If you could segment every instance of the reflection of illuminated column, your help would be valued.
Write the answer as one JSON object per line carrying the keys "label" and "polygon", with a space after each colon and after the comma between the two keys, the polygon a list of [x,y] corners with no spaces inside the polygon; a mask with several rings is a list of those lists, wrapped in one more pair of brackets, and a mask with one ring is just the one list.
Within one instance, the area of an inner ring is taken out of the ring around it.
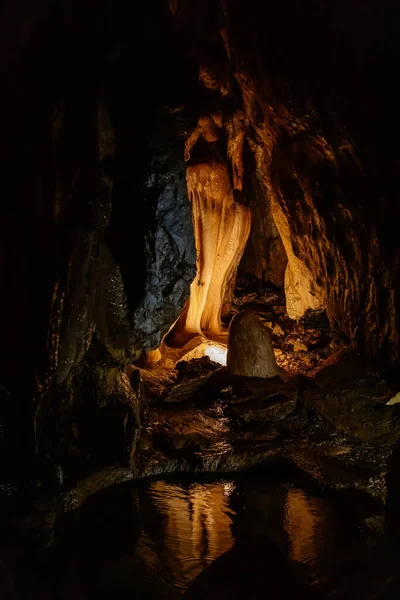
{"label": "reflection of illuminated column", "polygon": [[195,576],[213,560],[231,548],[233,544],[231,533],[231,520],[229,516],[228,499],[222,485],[218,484],[206,486],[195,484],[190,487],[189,491],[184,490],[178,486],[159,481],[151,484],[152,498],[159,513],[164,517],[163,548],[163,562],[171,573],[176,581],[190,583]]}
{"label": "reflection of illuminated column", "polygon": [[288,490],[285,509],[284,527],[288,535],[292,547],[290,558],[305,563],[319,555],[319,538],[326,542],[324,535],[325,523],[324,515],[320,503],[317,499],[308,500],[304,492],[299,490]]}
{"label": "reflection of illuminated column", "polygon": [[213,162],[187,166],[187,183],[189,196],[191,201],[197,256],[197,273],[190,289],[190,299],[185,328],[188,333],[206,332],[217,334],[221,332],[221,312],[227,283],[238,266],[250,232],[251,220],[251,211],[241,204],[235,203],[227,169],[225,162],[213,160]]}
{"label": "reflection of illuminated column", "polygon": [[222,485],[210,485],[206,487],[199,485],[192,485],[189,491],[189,495],[192,511],[192,529],[193,555],[199,559],[201,558],[214,559],[230,549],[233,543],[230,526],[232,521],[227,514],[227,499]]}

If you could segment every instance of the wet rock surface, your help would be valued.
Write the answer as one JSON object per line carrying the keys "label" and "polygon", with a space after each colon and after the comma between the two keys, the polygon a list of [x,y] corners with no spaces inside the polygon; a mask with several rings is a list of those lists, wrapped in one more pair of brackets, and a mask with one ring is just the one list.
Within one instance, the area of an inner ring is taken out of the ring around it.
{"label": "wet rock surface", "polygon": [[[123,462],[99,466],[75,481],[64,481],[65,491],[49,500],[49,495],[36,504],[35,512],[18,524],[21,536],[29,538],[34,534],[39,546],[52,544],[54,524],[59,516],[78,507],[90,496],[104,488],[124,481],[177,473],[226,473],[246,470],[262,465],[266,472],[292,471],[319,488],[361,494],[364,502],[369,498],[370,508],[365,525],[371,536],[382,535],[382,524],[386,518],[385,505],[393,504],[396,463],[393,459],[396,435],[394,430],[379,431],[379,444],[375,438],[367,439],[359,434],[371,408],[362,402],[352,418],[358,420],[358,428],[353,425],[346,429],[340,426],[342,406],[337,402],[338,428],[333,417],[327,418],[316,400],[341,387],[351,367],[355,384],[361,381],[364,396],[368,380],[370,393],[385,389],[385,382],[376,382],[376,376],[363,367],[356,356],[349,354],[341,362],[324,368],[315,379],[293,378],[291,382],[273,379],[248,378],[230,375],[226,368],[217,367],[205,358],[181,366],[164,390],[164,400],[180,386],[187,386],[181,402],[147,402],[142,406],[140,428],[136,430],[136,450]],[[386,385],[385,398],[394,396],[393,391]]]}
{"label": "wet rock surface", "polygon": [[[360,490],[377,499],[382,509],[387,490],[386,481],[389,460],[397,437],[394,430],[378,431],[379,445],[373,437],[359,436],[355,427],[335,428],[336,418],[339,422],[343,407],[337,402],[337,417],[330,419],[326,418],[324,409],[320,409],[320,400],[314,402],[310,399],[323,398],[333,385],[340,386],[340,377],[352,366],[354,376],[365,383],[370,377],[354,355],[349,354],[336,368],[329,366],[322,370],[317,381],[301,379],[292,383],[279,380],[233,377],[223,367],[190,382],[194,393],[179,405],[152,405],[145,418],[147,431],[152,437],[151,448],[137,456],[136,468],[139,476],[148,476],[154,468],[156,473],[179,471],[218,471],[243,470],[264,462],[282,460],[294,465],[325,486],[341,489],[351,488]],[[367,404],[362,404],[353,417],[362,432],[370,409]],[[389,397],[391,393],[388,387],[385,394]],[[192,417],[194,425],[192,430],[190,424]],[[381,380],[381,387],[387,385]],[[368,389],[373,392],[375,385]],[[187,444],[183,439],[187,435]]]}
{"label": "wet rock surface", "polygon": [[[43,528],[51,533],[52,523],[57,516],[80,505],[86,497],[109,485],[134,478],[144,478],[171,473],[244,471],[264,463],[269,468],[295,468],[319,485],[338,490],[352,489],[374,499],[376,519],[382,520],[384,502],[387,495],[391,456],[397,437],[397,403],[387,406],[387,402],[396,396],[397,390],[364,366],[358,357],[345,348],[345,340],[330,329],[323,311],[309,312],[299,325],[287,319],[280,291],[265,288],[260,292],[250,292],[239,280],[236,295],[243,300],[241,307],[256,309],[260,325],[271,332],[275,356],[286,372],[284,381],[279,377],[267,379],[234,375],[205,356],[187,361],[181,357],[204,342],[204,337],[193,338],[183,350],[164,347],[159,362],[131,364],[125,368],[124,382],[130,386],[135,398],[134,423],[131,438],[121,434],[127,413],[109,406],[109,392],[98,394],[98,409],[110,420],[112,412],[118,435],[113,443],[110,437],[100,435],[95,419],[89,445],[82,444],[82,428],[77,439],[73,411],[66,406],[62,430],[48,426],[49,436],[57,455],[62,447],[66,460],[61,471],[53,476],[59,488],[64,489],[54,502],[50,518],[46,509],[35,516],[32,523],[44,522]],[[106,360],[101,377],[104,381],[118,375],[119,367],[112,367]],[[307,351],[294,348],[296,340],[307,347]],[[74,398],[78,400],[82,374]],[[98,381],[93,388],[102,390]],[[68,477],[75,469],[75,478]],[[106,453],[98,452],[104,446]]]}
{"label": "wet rock surface", "polygon": [[291,394],[285,394],[280,391],[271,394],[264,399],[257,398],[246,399],[243,401],[240,400],[233,403],[232,409],[236,415],[245,422],[255,422],[259,423],[280,421],[295,410],[297,399],[297,391]]}

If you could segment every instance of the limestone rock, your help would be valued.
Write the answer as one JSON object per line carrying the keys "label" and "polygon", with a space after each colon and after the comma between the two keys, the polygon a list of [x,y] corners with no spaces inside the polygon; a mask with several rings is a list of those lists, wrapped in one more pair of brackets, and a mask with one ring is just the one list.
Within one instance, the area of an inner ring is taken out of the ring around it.
{"label": "limestone rock", "polygon": [[299,339],[297,339],[294,344],[293,348],[295,352],[307,352],[307,346]]}
{"label": "limestone rock", "polygon": [[[166,151],[166,155],[152,160],[151,173],[145,187],[146,193],[150,199],[156,197],[154,208],[157,218],[157,226],[146,234],[145,244],[146,248],[146,284],[145,293],[141,303],[134,314],[134,329],[141,336],[143,345],[146,350],[154,349],[160,344],[163,336],[179,315],[189,295],[189,288],[195,274],[195,252],[190,205],[187,198],[184,166],[182,162],[173,163],[175,154]],[[167,170],[167,174],[163,174],[163,170]]]}
{"label": "limestone rock", "polygon": [[216,419],[206,413],[202,410],[192,408],[185,411],[170,411],[166,412],[160,411],[160,422],[164,419],[163,426],[159,429],[156,428],[155,440],[157,444],[170,450],[195,450],[208,448],[215,443],[223,438],[228,432],[227,419]]}
{"label": "limestone rock", "polygon": [[207,355],[201,356],[203,357],[193,359],[189,361],[183,360],[179,361],[176,365],[176,368],[178,372],[179,382],[189,379],[197,378],[200,376],[208,374],[218,368],[218,365],[211,360]]}
{"label": "limestone rock", "polygon": [[287,255],[280,236],[275,224],[271,211],[270,201],[259,178],[253,177],[247,200],[252,212],[252,227],[249,238],[243,257],[240,268],[247,272],[255,275],[259,281],[269,281],[274,285],[280,288],[284,287],[285,270],[287,265]]}
{"label": "limestone rock", "polygon": [[227,364],[228,370],[231,374],[251,377],[270,378],[281,374],[276,362],[270,335],[265,327],[255,314],[249,311],[243,311],[234,316],[230,326],[228,341]]}
{"label": "limestone rock", "polygon": [[190,300],[184,329],[189,333],[213,332],[219,334],[221,330],[221,313],[225,295],[227,282],[231,280],[241,259],[251,229],[251,211],[243,205],[235,202],[227,166],[223,161],[213,161],[187,166],[187,187],[191,202],[197,257],[197,274],[190,287]]}
{"label": "limestone rock", "polygon": [[262,381],[255,379],[250,379],[243,385],[238,384],[234,385],[235,396],[230,402],[231,408],[236,415],[243,421],[247,423],[254,422],[259,423],[280,421],[293,412],[297,406],[298,390],[293,384],[273,381]]}
{"label": "limestone rock", "polygon": [[175,386],[164,400],[164,402],[169,404],[185,402],[195,395],[207,382],[211,375],[211,374],[194,379],[192,379],[186,382],[179,384]]}
{"label": "limestone rock", "polygon": [[336,429],[370,444],[380,444],[396,442],[400,437],[400,423],[398,406],[388,406],[387,403],[391,395],[391,391],[385,381],[375,374],[367,373],[357,366],[356,359],[349,355],[337,364],[331,365],[321,370],[315,380],[316,387],[305,392],[302,397],[304,403],[307,408],[312,408],[320,414]]}
{"label": "limestone rock", "polygon": [[281,326],[278,324],[276,324],[272,331],[273,335],[279,336],[280,337],[284,335],[284,333]]}
{"label": "limestone rock", "polygon": [[245,423],[254,422],[260,423],[280,421],[293,412],[296,407],[296,398],[285,397],[283,398],[274,398],[267,402],[262,402],[258,399],[252,401],[247,404],[234,407],[233,410]]}
{"label": "limestone rock", "polygon": [[291,239],[289,222],[280,205],[276,201],[272,201],[272,213],[278,230],[282,239],[288,259],[284,282],[286,301],[286,307],[289,317],[293,319],[299,319],[310,309],[314,310],[322,307],[325,300],[323,292],[315,282],[313,277],[310,271],[307,267],[294,253]]}

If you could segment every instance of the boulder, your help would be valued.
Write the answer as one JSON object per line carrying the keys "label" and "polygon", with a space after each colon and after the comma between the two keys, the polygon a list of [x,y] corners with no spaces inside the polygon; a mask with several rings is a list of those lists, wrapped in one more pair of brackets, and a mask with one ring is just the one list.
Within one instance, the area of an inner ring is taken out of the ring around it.
{"label": "boulder", "polygon": [[228,340],[227,363],[228,370],[231,374],[249,377],[269,378],[281,375],[281,372],[276,362],[273,348],[271,338],[266,328],[254,313],[249,311],[242,311],[234,316],[230,326]]}

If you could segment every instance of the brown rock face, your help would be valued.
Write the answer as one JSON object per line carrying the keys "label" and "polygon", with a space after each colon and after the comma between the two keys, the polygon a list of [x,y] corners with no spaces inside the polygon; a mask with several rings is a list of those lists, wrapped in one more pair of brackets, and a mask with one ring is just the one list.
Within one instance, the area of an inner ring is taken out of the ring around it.
{"label": "brown rock face", "polygon": [[249,273],[257,277],[262,283],[269,282],[280,288],[284,288],[285,275],[288,259],[281,237],[272,215],[270,199],[265,192],[265,186],[254,174],[247,197],[248,205],[252,213],[252,225],[250,234],[240,266],[240,271]]}
{"label": "brown rock face", "polygon": [[[359,9],[354,1],[329,7],[312,1],[304,8],[292,0],[273,4],[251,0],[246,5],[230,0],[223,1],[219,11],[211,2],[197,3],[181,0],[174,18],[177,25],[186,35],[201,63],[207,58],[216,81],[213,88],[221,90],[220,108],[225,131],[236,130],[234,114],[243,114],[244,136],[243,164],[239,174],[243,183],[253,174],[265,192],[264,208],[269,210],[288,259],[284,283],[289,317],[297,320],[309,309],[326,308],[331,324],[339,327],[363,355],[385,366],[399,361],[399,297],[400,267],[397,228],[400,204],[396,196],[399,162],[399,154],[393,127],[398,131],[398,120],[392,118],[398,103],[398,92],[383,74],[389,65],[394,69],[399,53],[398,40],[389,15],[392,10],[390,2],[373,0],[359,28]],[[252,269],[268,275],[266,240],[270,238],[258,217],[256,237],[251,239]],[[259,199],[252,208],[253,216],[261,211],[262,192],[257,192]],[[288,53],[277,53],[284,39]]]}
{"label": "brown rock face", "polygon": [[270,378],[281,374],[276,362],[271,339],[265,327],[252,311],[243,311],[234,316],[230,326],[228,341],[227,364],[228,370],[231,374],[250,377]]}

